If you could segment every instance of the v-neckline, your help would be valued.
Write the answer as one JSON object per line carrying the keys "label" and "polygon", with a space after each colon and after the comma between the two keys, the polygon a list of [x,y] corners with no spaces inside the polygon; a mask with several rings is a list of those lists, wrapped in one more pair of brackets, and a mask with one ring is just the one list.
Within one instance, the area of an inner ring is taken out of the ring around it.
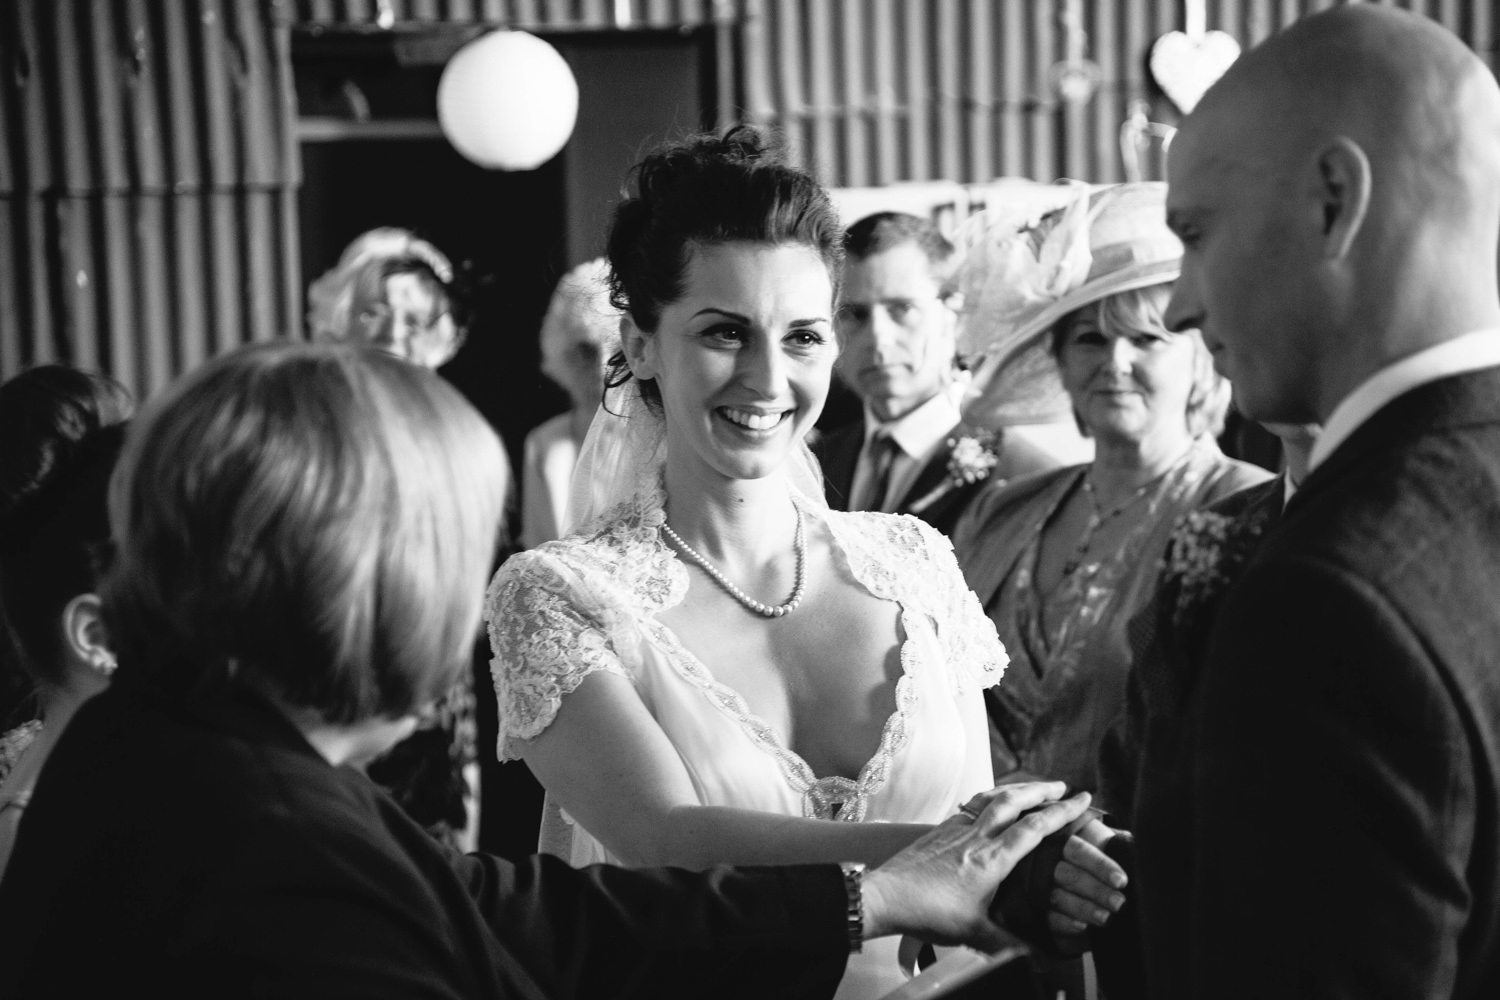
{"label": "v-neckline", "polygon": [[[850,559],[846,541],[827,518],[819,518],[827,527],[835,550],[854,582],[876,599],[896,603],[902,638],[898,644],[901,670],[894,689],[895,707],[883,724],[876,750],[853,779],[840,774],[818,777],[803,757],[784,743],[770,724],[750,709],[741,692],[717,679],[709,667],[658,616],[681,602],[687,593],[685,587],[675,603],[661,607],[644,620],[650,632],[668,652],[670,661],[721,711],[741,726],[759,748],[777,760],[793,788],[812,799],[811,805],[819,817],[858,822],[864,817],[869,797],[884,787],[893,758],[906,743],[910,704],[914,697],[911,684],[911,662],[916,652],[914,623],[919,619],[900,597],[880,595],[859,573]],[[656,531],[655,544],[670,555],[673,562],[685,575],[687,566]],[[832,806],[853,803],[855,809],[839,808],[834,816]],[[812,510],[803,510],[807,516],[819,516]]]}

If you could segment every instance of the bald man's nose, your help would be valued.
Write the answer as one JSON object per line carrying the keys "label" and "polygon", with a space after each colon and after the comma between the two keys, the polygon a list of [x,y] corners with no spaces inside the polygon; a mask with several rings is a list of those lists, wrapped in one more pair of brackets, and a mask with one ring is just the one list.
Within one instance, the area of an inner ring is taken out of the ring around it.
{"label": "bald man's nose", "polygon": [[1201,327],[1200,316],[1201,312],[1190,293],[1187,283],[1180,279],[1174,285],[1168,305],[1163,318],[1164,325],[1169,331],[1176,332]]}

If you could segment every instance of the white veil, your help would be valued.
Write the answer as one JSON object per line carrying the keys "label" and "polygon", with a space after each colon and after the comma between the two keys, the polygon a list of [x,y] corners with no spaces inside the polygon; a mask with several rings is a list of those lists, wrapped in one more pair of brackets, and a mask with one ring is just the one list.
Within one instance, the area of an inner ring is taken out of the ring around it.
{"label": "white veil", "polygon": [[[592,528],[616,507],[659,484],[667,453],[665,418],[642,398],[638,381],[633,378],[623,384],[607,389],[580,451],[571,482],[567,521],[563,535]],[[820,466],[804,442],[799,442],[788,457],[787,479],[794,494],[806,505],[821,511],[827,509]]]}

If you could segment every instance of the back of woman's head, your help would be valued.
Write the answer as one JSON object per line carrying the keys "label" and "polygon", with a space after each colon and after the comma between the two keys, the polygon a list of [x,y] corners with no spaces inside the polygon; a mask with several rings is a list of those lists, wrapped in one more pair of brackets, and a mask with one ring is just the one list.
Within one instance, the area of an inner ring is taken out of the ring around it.
{"label": "back of woman's head", "polygon": [[816,252],[827,265],[836,289],[842,257],[842,227],[825,190],[809,175],[788,165],[774,142],[751,126],[738,126],[721,136],[703,135],[655,150],[634,169],[636,193],[617,208],[607,246],[613,301],[642,331],[654,332],[664,307],[681,298],[692,246],[742,242],[802,245]]}
{"label": "back of woman's head", "polygon": [[105,504],[108,482],[122,443],[120,423],[129,417],[132,402],[122,386],[102,376],[54,365],[33,368],[0,385],[0,571],[0,607],[4,620],[0,635],[0,671],[13,678],[18,670],[35,682],[62,684],[61,612],[74,597],[95,590],[99,560],[109,536]]}
{"label": "back of woman's head", "polygon": [[437,375],[387,355],[351,345],[278,343],[246,348],[215,360],[182,381],[136,422],[111,489],[109,512],[117,551],[103,590],[105,613],[121,664],[119,679],[182,696],[232,683],[249,685],[339,724],[407,713],[449,688],[469,659],[502,512],[505,472],[498,438],[474,409]]}

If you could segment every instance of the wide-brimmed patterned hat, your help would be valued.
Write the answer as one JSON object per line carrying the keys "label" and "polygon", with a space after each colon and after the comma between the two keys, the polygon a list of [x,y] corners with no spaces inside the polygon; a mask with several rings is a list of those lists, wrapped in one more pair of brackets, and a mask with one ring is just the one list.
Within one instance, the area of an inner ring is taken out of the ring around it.
{"label": "wide-brimmed patterned hat", "polygon": [[1013,182],[998,191],[984,211],[966,221],[957,239],[965,255],[956,282],[964,297],[959,336],[959,352],[976,360],[973,388],[964,406],[965,418],[988,426],[1034,421],[1066,408],[1048,353],[1047,332],[1066,314],[1115,294],[1172,281],[1180,274],[1182,245],[1165,223],[1165,183],[1145,182],[1098,187],[1076,182],[1047,185]]}

